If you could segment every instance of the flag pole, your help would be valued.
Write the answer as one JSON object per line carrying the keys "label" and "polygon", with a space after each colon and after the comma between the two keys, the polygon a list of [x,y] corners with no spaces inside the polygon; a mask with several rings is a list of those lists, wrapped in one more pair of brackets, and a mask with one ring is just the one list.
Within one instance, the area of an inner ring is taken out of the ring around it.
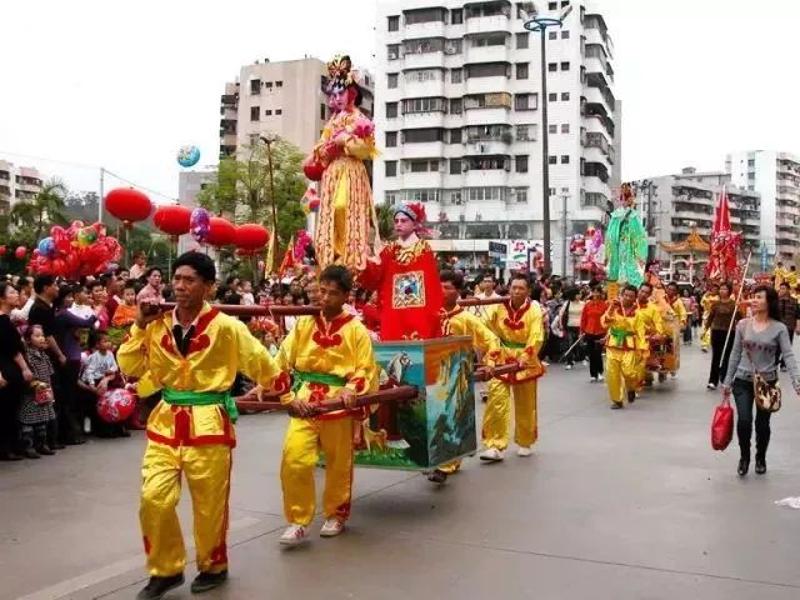
{"label": "flag pole", "polygon": [[726,351],[730,338],[737,311],[739,310],[739,305],[744,287],[744,281],[749,268],[750,261],[752,256],[752,250],[750,250],[748,254],[747,260],[742,274],[733,314],[731,315],[731,319],[729,323],[724,346],[720,359],[719,367],[721,368],[724,361]]}

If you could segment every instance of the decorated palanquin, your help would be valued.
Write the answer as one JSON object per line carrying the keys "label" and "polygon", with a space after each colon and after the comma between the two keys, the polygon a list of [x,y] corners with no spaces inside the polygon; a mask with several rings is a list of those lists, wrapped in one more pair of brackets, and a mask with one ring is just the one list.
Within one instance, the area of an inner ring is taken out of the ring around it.
{"label": "decorated palanquin", "polygon": [[369,262],[360,278],[361,285],[370,290],[377,290],[379,295],[380,335],[382,342],[409,339],[429,339],[441,336],[440,312],[442,305],[442,292],[435,255],[426,240],[419,240],[406,248],[396,241],[390,243],[383,248],[380,255],[380,264]]}
{"label": "decorated palanquin", "polygon": [[471,338],[462,335],[436,339],[399,341],[374,344],[375,357],[379,365],[379,384],[383,388],[399,385],[413,385],[420,391],[416,399],[398,406],[395,426],[400,435],[400,440],[390,440],[377,412],[365,421],[357,438],[355,461],[356,465],[403,470],[428,470],[476,452],[477,444],[473,373],[474,355]]}

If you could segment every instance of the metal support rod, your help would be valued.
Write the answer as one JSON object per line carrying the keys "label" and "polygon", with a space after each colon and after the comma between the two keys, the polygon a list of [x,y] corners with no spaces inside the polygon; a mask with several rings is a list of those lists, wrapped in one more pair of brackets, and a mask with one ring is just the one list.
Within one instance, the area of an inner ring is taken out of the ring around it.
{"label": "metal support rod", "polygon": [[562,258],[562,277],[567,277],[568,275],[567,271],[568,235],[567,208],[567,201],[568,197],[567,194],[562,194],[562,235],[563,239]]}
{"label": "metal support rod", "polygon": [[730,338],[737,311],[739,310],[739,305],[744,287],[744,282],[749,266],[752,255],[752,250],[748,254],[748,255],[744,270],[743,270],[738,293],[736,299],[735,308],[730,320],[722,353],[719,366],[721,370],[724,360],[725,354]]}
{"label": "metal support rod", "polygon": [[548,106],[546,44],[546,27],[542,26],[540,30],[541,64],[541,81],[542,95],[541,99],[542,107],[542,182],[543,204],[543,234],[544,272],[548,275],[552,273],[550,223],[550,194],[549,171],[549,149],[548,126]]}
{"label": "metal support rod", "polygon": [[100,167],[100,195],[98,203],[98,222],[102,223],[103,219],[103,213],[104,191],[104,174],[105,170],[104,167]]}

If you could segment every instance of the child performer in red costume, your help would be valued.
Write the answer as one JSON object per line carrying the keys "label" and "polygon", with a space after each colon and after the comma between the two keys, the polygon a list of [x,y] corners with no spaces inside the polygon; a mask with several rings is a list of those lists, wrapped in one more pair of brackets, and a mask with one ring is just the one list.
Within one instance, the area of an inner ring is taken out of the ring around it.
{"label": "child performer in red costume", "polygon": [[370,259],[361,275],[361,285],[370,290],[377,290],[380,322],[380,337],[382,341],[437,338],[441,336],[439,313],[442,307],[442,292],[435,255],[427,241],[418,237],[427,231],[425,227],[425,208],[419,204],[399,205],[395,210],[394,227],[397,239],[383,248],[379,257]]}

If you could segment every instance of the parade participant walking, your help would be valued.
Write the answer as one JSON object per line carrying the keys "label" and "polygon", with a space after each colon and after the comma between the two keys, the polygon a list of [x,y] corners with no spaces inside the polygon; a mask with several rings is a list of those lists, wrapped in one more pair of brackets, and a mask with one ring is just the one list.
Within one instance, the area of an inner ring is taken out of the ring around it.
{"label": "parade participant walking", "polygon": [[[320,532],[322,537],[331,537],[341,534],[350,513],[354,455],[353,444],[355,427],[366,415],[363,408],[351,408],[356,396],[377,390],[377,368],[368,331],[358,319],[344,312],[343,307],[352,288],[352,277],[344,266],[333,265],[325,269],[320,276],[321,315],[300,317],[280,348],[277,361],[287,382],[290,374],[293,380],[291,391],[281,401],[290,404],[291,416],[285,437],[281,466],[281,478],[285,515],[290,525],[279,540],[282,545],[295,546],[307,539],[309,526],[315,514],[316,499],[314,473],[321,448],[326,462],[323,508],[325,520]],[[347,408],[322,415],[315,415],[315,409],[325,404],[325,400],[342,401]]]}
{"label": "parade participant walking", "polygon": [[603,339],[607,332],[601,321],[602,315],[608,310],[608,303],[605,298],[602,286],[598,284],[592,288],[591,297],[584,306],[581,316],[580,327],[580,333],[584,338],[586,344],[589,362],[590,382],[604,381],[602,351]]}
{"label": "parade participant walking", "polygon": [[[707,285],[707,289],[700,301],[702,313],[701,323],[706,323],[712,306],[719,300],[719,289],[717,283],[711,282]],[[710,345],[710,332],[707,328],[703,327],[700,339],[700,346],[702,351],[706,353]]]}
{"label": "parade participant walking", "polygon": [[[640,392],[644,386],[651,386],[653,382],[652,374],[648,369],[648,361],[653,353],[659,354],[665,332],[661,312],[656,304],[651,301],[652,287],[650,283],[644,283],[638,288],[636,306],[637,312],[644,326],[645,343],[638,355],[637,367],[638,381],[635,392]],[[654,360],[661,360],[654,356]]]}
{"label": "parade participant walking", "polygon": [[[789,336],[790,344],[793,343],[794,336],[798,321],[798,311],[800,311],[800,305],[796,299],[791,295],[791,287],[788,279],[795,271],[790,271],[786,281],[781,283],[778,289],[778,297],[780,320],[786,325]],[[782,371],[786,370],[784,362],[779,351],[776,357]]]}
{"label": "parade participant walking", "polygon": [[[778,375],[775,357],[780,350],[789,371],[795,392],[800,395],[800,374],[786,327],[780,320],[777,292],[770,286],[760,286],[755,289],[751,302],[753,316],[742,320],[738,323],[722,392],[727,396],[733,393],[737,411],[737,432],[740,449],[740,458],[737,471],[740,476],[747,475],[751,454],[751,438],[753,426],[753,408],[755,399],[754,376],[758,373],[771,388],[777,384]],[[756,441],[755,472],[761,475],[767,471],[766,456],[771,434],[770,423],[771,412],[763,409],[756,403],[755,425]]]}
{"label": "parade participant walking", "polygon": [[[453,271],[441,271],[440,276],[443,295],[443,307],[441,313],[442,329],[443,335],[468,336],[472,339],[472,344],[481,357],[483,365],[490,370],[500,358],[501,354],[500,342],[495,334],[475,315],[459,306],[457,302],[464,287],[463,276]],[[460,469],[461,460],[456,460],[436,468],[428,477],[430,481],[437,483],[444,483],[449,475]],[[493,387],[494,394],[501,388]],[[499,399],[493,399],[491,403],[497,403]]]}
{"label": "parade participant walking", "polygon": [[719,285],[719,300],[711,308],[705,328],[710,330],[712,351],[712,358],[707,389],[715,390],[721,378],[726,375],[733,341],[727,337],[730,330],[732,319],[735,325],[741,317],[741,311],[737,309],[736,300],[731,296],[732,290],[731,285],[726,282]]}
{"label": "parade participant walking", "polygon": [[518,363],[521,369],[515,373],[492,379],[488,386],[488,400],[483,419],[482,440],[486,449],[479,457],[486,461],[502,461],[508,444],[511,417],[511,396],[514,400],[515,430],[514,440],[518,446],[518,456],[528,456],[532,453],[531,447],[538,439],[537,406],[537,381],[545,372],[538,355],[544,339],[542,307],[530,300],[530,285],[526,275],[514,275],[510,281],[509,300],[501,304],[492,306],[487,312],[486,325],[499,338],[505,357],[505,363]]}
{"label": "parade participant walking", "polygon": [[[664,322],[665,334],[670,338],[672,343],[670,352],[665,356],[664,365],[665,370],[675,377],[680,367],[680,353],[682,332],[688,321],[688,317],[685,306],[680,297],[679,288],[677,282],[670,282],[666,288],[666,301],[669,307],[662,316]],[[659,373],[659,380],[662,382],[666,375],[665,373]]]}
{"label": "parade participant walking", "polygon": [[270,388],[278,373],[277,366],[266,350],[238,319],[220,313],[205,301],[214,287],[216,272],[212,259],[201,253],[189,252],[180,256],[174,264],[173,284],[176,303],[174,311],[161,314],[153,299],[140,301],[136,320],[130,331],[130,336],[119,348],[117,357],[121,371],[127,376],[140,378],[144,375],[162,390],[162,399],[152,412],[147,425],[147,445],[143,460],[140,520],[151,580],[137,597],[141,600],[157,599],[184,582],[185,550],[176,508],[180,497],[181,474],[185,475],[192,496],[198,575],[192,584],[192,592],[202,592],[222,584],[228,573],[227,544],[230,480],[235,433],[232,425],[238,415],[230,391],[238,371],[263,387]]}
{"label": "parade participant walking", "polygon": [[611,300],[609,308],[602,318],[602,323],[608,330],[606,349],[607,365],[606,381],[612,410],[624,408],[624,400],[626,396],[629,403],[635,401],[635,391],[639,381],[640,374],[638,364],[646,346],[644,323],[638,312],[636,303],[637,291],[631,284],[624,287],[620,298]]}

